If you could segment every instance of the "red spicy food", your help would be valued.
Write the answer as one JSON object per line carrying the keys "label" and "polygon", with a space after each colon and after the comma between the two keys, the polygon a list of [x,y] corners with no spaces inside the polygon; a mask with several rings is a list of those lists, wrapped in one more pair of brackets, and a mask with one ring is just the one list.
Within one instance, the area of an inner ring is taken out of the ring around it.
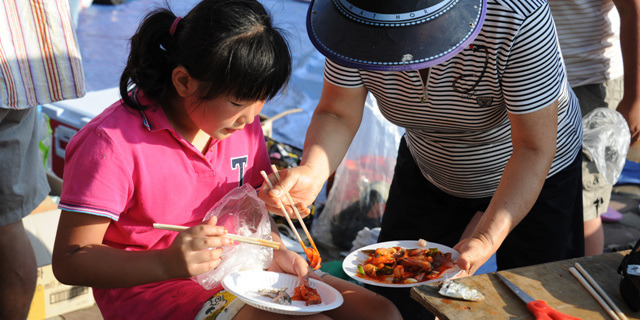
{"label": "red spicy food", "polygon": [[307,257],[309,261],[309,265],[315,270],[319,269],[321,265],[321,258],[318,251],[312,248],[305,248],[304,250]]}
{"label": "red spicy food", "polygon": [[316,289],[312,288],[305,284],[299,286],[294,288],[294,294],[290,299],[300,301],[305,301],[307,306],[312,305],[319,304],[323,303],[322,302],[321,298]]}
{"label": "red spicy food", "polygon": [[445,253],[440,251],[436,248],[424,249],[407,249],[400,247],[392,247],[388,248],[378,248],[374,250],[362,250],[361,252],[368,256],[364,263],[358,264],[358,276],[365,279],[383,283],[403,284],[421,282],[436,279],[441,276],[443,272],[454,266],[454,262],[451,257],[451,253]]}

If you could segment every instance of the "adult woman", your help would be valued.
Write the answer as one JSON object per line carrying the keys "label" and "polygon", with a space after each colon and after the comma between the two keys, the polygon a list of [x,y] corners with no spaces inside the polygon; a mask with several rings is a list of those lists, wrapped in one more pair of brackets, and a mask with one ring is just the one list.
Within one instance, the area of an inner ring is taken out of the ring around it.
{"label": "adult woman", "polygon": [[[374,94],[384,117],[407,129],[400,147],[396,167],[378,241],[421,238],[452,246],[460,252],[458,267],[471,275],[496,251],[498,268],[505,269],[584,255],[581,192],[580,154],[582,131],[578,104],[567,83],[554,25],[546,2],[533,0],[413,1],[386,3],[355,0],[315,0],[309,9],[308,30],[312,42],[327,58],[323,92],[307,133],[301,166],[283,172],[284,178],[272,191],[261,190],[261,195],[273,213],[283,190],[288,190],[299,205],[308,205],[318,193],[324,181],[338,166],[359,126],[367,93]],[[397,304],[406,320],[423,308],[413,303],[405,291],[383,293]]]}

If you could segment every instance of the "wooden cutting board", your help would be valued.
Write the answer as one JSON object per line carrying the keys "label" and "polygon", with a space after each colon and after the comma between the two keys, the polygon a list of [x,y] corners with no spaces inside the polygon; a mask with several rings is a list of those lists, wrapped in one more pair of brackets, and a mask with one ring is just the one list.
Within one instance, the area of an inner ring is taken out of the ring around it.
{"label": "wooden cutting board", "polygon": [[[498,272],[517,285],[535,299],[544,300],[553,308],[563,313],[583,319],[612,319],[597,301],[568,270],[572,266],[577,262],[585,269],[629,319],[640,319],[640,312],[632,312],[622,299],[618,290],[621,277],[616,271],[622,259],[629,251],[572,259],[537,265],[500,271]],[[441,320],[452,319],[460,320],[471,319],[536,319],[528,311],[525,304],[498,279],[494,272],[456,280],[479,290],[485,295],[485,301],[471,302],[444,297],[438,294],[437,283],[414,287],[411,291],[411,297],[419,302]]]}

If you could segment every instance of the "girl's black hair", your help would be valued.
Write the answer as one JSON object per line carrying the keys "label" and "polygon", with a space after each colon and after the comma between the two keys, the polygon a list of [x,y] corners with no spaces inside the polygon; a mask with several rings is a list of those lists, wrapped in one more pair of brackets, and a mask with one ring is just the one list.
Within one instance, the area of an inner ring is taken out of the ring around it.
{"label": "girl's black hair", "polygon": [[176,17],[169,9],[163,8],[157,9],[147,14],[131,39],[130,52],[126,65],[120,79],[119,89],[124,102],[131,107],[142,110],[150,107],[141,104],[129,94],[133,89],[139,89],[148,97],[161,103],[166,102],[175,91],[171,78],[172,70],[179,65],[185,67],[191,77],[206,84],[198,94],[203,99],[209,99],[224,95],[229,95],[240,100],[254,101],[271,99],[287,84],[291,71],[291,56],[288,45],[282,34],[281,30],[273,26],[270,17],[262,5],[257,0],[203,0],[178,22],[175,32],[172,36],[169,31]]}

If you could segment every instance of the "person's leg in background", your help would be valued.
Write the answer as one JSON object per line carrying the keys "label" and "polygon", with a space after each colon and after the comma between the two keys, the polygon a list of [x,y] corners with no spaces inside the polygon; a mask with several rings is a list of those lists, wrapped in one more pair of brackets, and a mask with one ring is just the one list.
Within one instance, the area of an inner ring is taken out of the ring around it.
{"label": "person's leg in background", "polygon": [[595,255],[602,254],[604,250],[604,232],[602,224],[602,219],[599,217],[584,222],[585,244],[585,256],[590,256]]}
{"label": "person's leg in background", "polygon": [[5,226],[0,226],[0,319],[18,319],[23,320],[27,318],[36,286],[37,268],[35,255],[29,239],[23,225],[22,220]]}
{"label": "person's leg in background", "polygon": [[49,192],[44,166],[39,153],[38,140],[37,112],[35,108],[22,110],[0,109],[0,204],[0,262],[0,319],[7,320],[19,319],[23,320],[27,317],[36,286],[37,268],[35,255],[26,231],[21,220],[41,203]]}
{"label": "person's leg in background", "polygon": [[[601,254],[604,250],[604,234],[601,215],[607,212],[611,195],[612,185],[607,183],[603,175],[597,171],[595,164],[589,155],[583,152],[583,211],[584,217],[585,251],[586,256]],[[615,110],[623,96],[623,79],[622,77],[599,84],[591,84],[572,88],[579,101],[583,117],[596,108],[603,107]]]}
{"label": "person's leg in background", "polygon": [[585,248],[585,256],[602,254],[604,249],[604,235],[601,214],[606,211],[611,198],[612,185],[608,184],[602,174],[598,172],[594,161],[588,153],[583,152],[582,170],[583,178],[583,214],[584,226]]}

